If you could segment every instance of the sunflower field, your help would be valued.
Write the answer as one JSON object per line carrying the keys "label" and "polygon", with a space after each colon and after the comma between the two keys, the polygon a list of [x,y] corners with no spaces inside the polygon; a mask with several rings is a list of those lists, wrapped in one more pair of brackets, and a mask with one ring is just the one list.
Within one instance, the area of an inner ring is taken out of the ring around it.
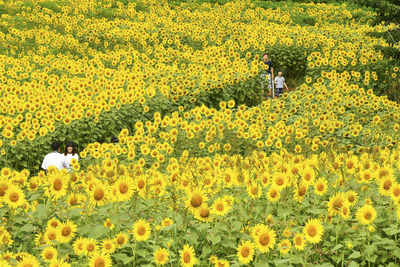
{"label": "sunflower field", "polygon": [[[392,93],[399,89],[399,62],[377,47],[399,49],[377,35],[400,30],[400,25],[388,22],[375,24],[376,13],[371,9],[347,3],[306,3],[239,0],[225,3],[124,0],[11,0],[0,0],[0,266],[40,267],[87,266],[99,267],[120,266],[217,266],[400,266],[400,104],[392,100]],[[54,140],[62,142],[75,141],[79,152],[79,160],[73,160],[69,170],[50,167],[46,173],[39,167]],[[266,70],[262,58],[265,52],[273,62],[275,72],[281,69],[290,89],[277,99],[269,99],[267,89],[262,88],[260,73]],[[119,143],[108,143],[112,136],[118,137]]]}

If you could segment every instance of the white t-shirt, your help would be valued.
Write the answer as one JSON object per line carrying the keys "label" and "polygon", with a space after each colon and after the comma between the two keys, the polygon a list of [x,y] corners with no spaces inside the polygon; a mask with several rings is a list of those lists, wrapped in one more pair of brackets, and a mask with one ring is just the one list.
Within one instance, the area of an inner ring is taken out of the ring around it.
{"label": "white t-shirt", "polygon": [[57,167],[58,170],[60,170],[64,168],[69,168],[69,164],[65,156],[57,151],[53,151],[53,152],[46,155],[41,166],[43,169],[47,170],[50,166],[54,166]]}
{"label": "white t-shirt", "polygon": [[73,155],[72,153],[70,154],[65,155],[63,154],[67,160],[68,164],[71,165],[71,161],[74,157],[77,161],[79,158],[78,153],[76,153]]}
{"label": "white t-shirt", "polygon": [[276,84],[276,88],[284,88],[284,84],[285,80],[283,76],[279,77],[280,76],[276,76],[275,79]]}

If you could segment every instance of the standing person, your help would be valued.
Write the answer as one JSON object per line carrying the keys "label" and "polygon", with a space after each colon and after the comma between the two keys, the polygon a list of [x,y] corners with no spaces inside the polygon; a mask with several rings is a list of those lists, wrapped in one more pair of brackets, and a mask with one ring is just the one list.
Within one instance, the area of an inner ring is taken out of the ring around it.
{"label": "standing person", "polygon": [[288,88],[285,82],[285,78],[282,75],[282,71],[280,70],[278,71],[278,75],[279,76],[275,77],[276,92],[275,96],[276,98],[283,94],[283,88],[285,87],[287,91],[288,89]]}
{"label": "standing person", "polygon": [[71,161],[74,157],[78,162],[79,157],[77,152],[75,146],[74,142],[70,141],[66,144],[64,155],[67,160],[69,165],[71,165]]}
{"label": "standing person", "polygon": [[64,155],[60,153],[61,142],[56,141],[51,144],[51,148],[53,152],[50,153],[45,156],[43,162],[41,166],[42,168],[43,169],[47,171],[50,166],[54,166],[59,170],[66,168],[69,168],[69,164],[67,160]]}
{"label": "standing person", "polygon": [[[267,53],[264,53],[263,56],[263,62],[266,66],[266,70],[265,73],[261,74],[262,79],[266,79],[268,84],[269,93],[269,97],[271,97],[272,89],[272,81],[274,78],[274,76],[273,63],[270,61]],[[264,89],[264,85],[262,81],[261,86],[262,84],[262,89]]]}

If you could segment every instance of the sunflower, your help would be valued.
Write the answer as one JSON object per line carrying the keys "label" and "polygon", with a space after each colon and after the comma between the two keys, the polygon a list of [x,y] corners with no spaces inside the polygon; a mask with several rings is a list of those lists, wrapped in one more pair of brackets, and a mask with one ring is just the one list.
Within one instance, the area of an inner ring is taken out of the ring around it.
{"label": "sunflower", "polygon": [[56,200],[66,195],[67,191],[68,184],[61,172],[55,171],[57,172],[53,172],[49,175],[47,183],[49,185],[46,189],[46,196],[51,196],[55,200]]}
{"label": "sunflower", "polygon": [[302,180],[306,185],[310,185],[314,183],[315,176],[315,172],[314,169],[308,166],[306,166],[302,172],[302,177],[301,175]]}
{"label": "sunflower", "polygon": [[324,231],[321,221],[318,219],[309,219],[306,224],[304,228],[303,227],[303,232],[306,238],[306,241],[310,243],[315,244],[320,242]]}
{"label": "sunflower", "polygon": [[258,231],[253,237],[255,241],[255,243],[259,251],[263,253],[265,252],[269,252],[269,250],[273,248],[276,242],[276,235],[275,231],[268,227],[269,226],[261,225]]}
{"label": "sunflower", "polygon": [[[136,189],[138,192],[139,196],[144,197],[146,197],[147,191],[147,177],[144,175],[140,175],[136,180],[135,185]],[[140,160],[139,161],[140,163]]]}
{"label": "sunflower", "polygon": [[27,186],[28,190],[32,192],[37,190],[39,187],[39,181],[38,177],[33,177],[29,179],[29,185]]}
{"label": "sunflower", "polygon": [[327,180],[324,178],[318,178],[314,183],[314,193],[317,195],[322,196],[327,192],[328,184]]}
{"label": "sunflower", "polygon": [[35,234],[35,237],[34,242],[37,247],[41,247],[41,246],[46,244],[46,239],[45,241],[43,233],[37,233],[39,234]]}
{"label": "sunflower", "polygon": [[280,252],[280,254],[288,254],[290,251],[292,247],[292,245],[290,241],[288,240],[290,239],[286,239],[282,240],[278,245],[278,248]]}
{"label": "sunflower", "polygon": [[343,219],[346,220],[350,215],[350,210],[348,205],[347,204],[343,204],[345,205],[342,205],[341,212],[342,213],[340,213]]}
{"label": "sunflower", "polygon": [[391,190],[391,195],[390,195],[393,201],[395,202],[397,199],[397,201],[400,200],[400,186],[399,184],[395,182],[392,187]]}
{"label": "sunflower", "polygon": [[111,221],[109,218],[107,218],[104,223],[104,226],[109,227],[107,228],[113,229],[115,226]]}
{"label": "sunflower", "polygon": [[77,195],[75,193],[71,193],[68,197],[68,198],[67,202],[69,206],[78,208],[78,206],[75,206],[79,204],[79,200]]}
{"label": "sunflower", "polygon": [[215,267],[230,267],[230,264],[228,260],[220,259],[219,258],[215,264]]}
{"label": "sunflower", "polygon": [[8,180],[1,177],[0,178],[0,201],[3,201],[4,199],[5,194],[9,186],[11,185],[11,181]]}
{"label": "sunflower", "polygon": [[128,235],[124,233],[120,232],[116,235],[115,239],[117,247],[118,248],[120,248],[129,241]]}
{"label": "sunflower", "polygon": [[9,245],[13,244],[14,241],[13,240],[11,237],[10,233],[5,229],[2,226],[0,229],[0,243],[3,245]]}
{"label": "sunflower", "polygon": [[21,206],[25,203],[25,196],[23,190],[16,186],[9,186],[5,193],[3,201],[11,208],[17,208]]}
{"label": "sunflower", "polygon": [[129,200],[132,196],[134,192],[134,184],[132,179],[128,178],[119,178],[114,184],[114,189],[116,193],[117,200],[120,201],[125,201]]}
{"label": "sunflower", "polygon": [[78,256],[81,255],[83,255],[85,251],[84,252],[84,247],[85,239],[80,237],[74,241],[73,246],[74,253]]}
{"label": "sunflower", "polygon": [[249,183],[251,184],[247,186],[247,190],[246,190],[248,195],[253,199],[259,199],[262,195],[262,187],[255,183]]}
{"label": "sunflower", "polygon": [[391,167],[393,166],[385,165],[384,166],[380,166],[379,169],[376,170],[374,174],[376,179],[376,180],[381,181],[382,178],[387,177],[393,177],[394,171],[395,170]]}
{"label": "sunflower", "polygon": [[366,204],[364,206],[357,210],[356,215],[356,217],[360,222],[361,223],[365,225],[371,224],[376,218],[377,217],[377,213],[374,207],[371,205]]}
{"label": "sunflower", "polygon": [[44,239],[48,245],[49,244],[53,242],[51,241],[55,241],[57,238],[57,229],[53,228],[47,228],[47,229],[44,235]]}
{"label": "sunflower", "polygon": [[344,203],[347,202],[345,194],[341,192],[340,192],[335,195],[330,197],[330,198],[327,204],[328,208],[329,215],[338,215],[341,211],[341,209]]}
{"label": "sunflower", "polygon": [[181,256],[180,262],[181,266],[186,267],[191,267],[197,264],[198,264],[198,260],[195,256],[195,253],[193,247],[187,244],[186,244],[180,252],[180,258]]}
{"label": "sunflower", "polygon": [[111,267],[112,265],[112,261],[110,255],[103,252],[95,251],[90,257],[88,266],[93,267]]}
{"label": "sunflower", "polygon": [[2,168],[0,174],[3,178],[9,178],[11,174],[11,169],[6,167],[4,168]]}
{"label": "sunflower", "polygon": [[291,235],[291,230],[293,230],[289,227],[286,227],[283,232],[283,236],[286,236],[284,237],[289,238]]}
{"label": "sunflower", "polygon": [[163,248],[159,248],[159,249],[155,251],[153,255],[155,262],[157,266],[162,266],[166,264],[169,260],[169,255],[170,255],[167,249]]}
{"label": "sunflower", "polygon": [[385,176],[383,177],[382,177],[379,183],[379,191],[381,195],[386,196],[390,196],[391,194],[391,189],[395,182],[393,176]]}
{"label": "sunflower", "polygon": [[144,241],[148,240],[151,233],[151,228],[150,224],[143,219],[139,219],[141,220],[136,221],[133,226],[133,234],[136,241]]}
{"label": "sunflower", "polygon": [[359,175],[360,178],[363,183],[365,183],[365,184],[370,182],[373,178],[373,174],[371,170],[367,169],[368,170],[362,170]]}
{"label": "sunflower", "polygon": [[46,247],[41,254],[42,257],[44,261],[51,261],[57,258],[58,252],[54,247],[48,246],[50,247]]}
{"label": "sunflower", "polygon": [[254,244],[250,241],[242,241],[240,245],[237,248],[237,256],[240,263],[244,264],[248,264],[253,260],[254,252],[255,254],[255,249]]}
{"label": "sunflower", "polygon": [[353,155],[354,156],[349,156],[345,161],[345,165],[347,168],[347,172],[352,174],[356,171],[358,163],[358,159],[357,157]]}
{"label": "sunflower", "polygon": [[57,229],[58,230],[57,239],[61,244],[70,242],[75,235],[76,230],[77,232],[77,227],[75,223],[71,221],[67,220],[65,223],[61,223]]}
{"label": "sunflower", "polygon": [[205,206],[204,206],[197,210],[197,211],[194,216],[195,216],[195,218],[203,222],[212,222],[213,220],[212,212],[211,211],[209,207]]}
{"label": "sunflower", "polygon": [[297,189],[296,187],[293,192],[294,192],[294,200],[298,202],[302,202],[304,199],[306,195],[308,189],[306,184],[302,183],[300,183],[300,184]]}
{"label": "sunflower", "polygon": [[12,260],[10,259],[15,259],[14,254],[12,252],[8,251],[3,251],[3,252],[0,257],[3,260],[7,262],[9,262]]}
{"label": "sunflower", "polygon": [[40,264],[37,258],[32,255],[28,254],[23,256],[22,256],[20,261],[18,263],[17,267],[40,267]]}
{"label": "sunflower", "polygon": [[352,206],[356,205],[357,201],[358,195],[355,191],[351,190],[350,190],[348,191],[347,191],[345,195],[346,195],[347,203],[350,205],[348,206]]}
{"label": "sunflower", "polygon": [[68,260],[60,259],[55,259],[51,261],[48,267],[71,267],[71,264],[70,264],[66,262]]}
{"label": "sunflower", "polygon": [[174,223],[173,220],[167,217],[163,219],[162,224],[161,222],[162,227],[166,227],[172,225]]}
{"label": "sunflower", "polygon": [[108,238],[104,238],[101,243],[102,251],[105,253],[112,254],[116,249],[116,244],[115,239]]}
{"label": "sunflower", "polygon": [[230,206],[224,198],[219,198],[215,200],[212,206],[212,213],[217,215],[220,216],[225,216],[229,211],[231,207]]}
{"label": "sunflower", "polygon": [[10,267],[12,266],[8,264],[10,263],[6,260],[0,259],[0,266],[5,267]]}
{"label": "sunflower", "polygon": [[279,201],[281,194],[280,196],[280,192],[279,188],[274,185],[272,186],[271,186],[267,193],[267,198],[270,202],[274,202]]}
{"label": "sunflower", "polygon": [[290,177],[286,174],[282,172],[274,172],[272,176],[272,184],[277,187],[281,190],[287,187],[290,179]]}
{"label": "sunflower", "polygon": [[191,212],[194,214],[196,211],[198,209],[204,205],[208,199],[205,195],[203,191],[198,189],[194,189],[193,191],[189,192],[187,192],[186,200],[185,202],[186,206],[189,210]]}
{"label": "sunflower", "polygon": [[96,240],[92,238],[86,238],[85,240],[84,238],[83,246],[82,246],[84,254],[88,256],[92,255],[93,254],[98,251],[98,245]]}
{"label": "sunflower", "polygon": [[101,183],[94,183],[92,188],[89,192],[90,199],[90,203],[94,206],[99,206],[103,205],[107,203],[109,198],[109,191],[106,185],[105,185]]}
{"label": "sunflower", "polygon": [[303,251],[306,245],[306,238],[304,234],[302,233],[298,233],[294,235],[293,239],[293,243],[296,250]]}

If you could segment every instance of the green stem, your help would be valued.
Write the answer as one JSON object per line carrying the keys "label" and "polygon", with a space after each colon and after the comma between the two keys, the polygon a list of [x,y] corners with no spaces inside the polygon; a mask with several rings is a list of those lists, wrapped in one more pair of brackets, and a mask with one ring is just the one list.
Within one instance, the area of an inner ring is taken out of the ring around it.
{"label": "green stem", "polygon": [[134,246],[132,246],[133,257],[133,261],[132,265],[133,267],[136,266],[136,241],[135,239]]}

